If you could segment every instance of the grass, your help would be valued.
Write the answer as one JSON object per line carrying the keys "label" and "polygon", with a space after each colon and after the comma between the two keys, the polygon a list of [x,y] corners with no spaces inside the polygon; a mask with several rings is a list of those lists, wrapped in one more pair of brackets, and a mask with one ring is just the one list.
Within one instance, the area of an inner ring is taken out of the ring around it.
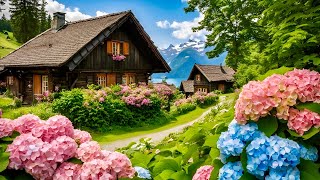
{"label": "grass", "polygon": [[28,114],[33,114],[39,116],[41,119],[46,120],[50,117],[55,115],[56,114],[52,112],[52,109],[50,103],[41,103],[31,106],[25,106],[17,108],[14,104],[14,100],[11,98],[0,96],[0,109],[2,109],[3,115],[2,113],[2,118],[15,119],[23,115]]}
{"label": "grass", "polygon": [[7,39],[7,35],[3,34],[5,33],[0,33],[0,58],[4,57],[5,56],[19,47],[21,44],[17,42],[15,38],[14,39],[13,34],[12,32],[8,32],[8,37],[9,35],[10,39]]}
{"label": "grass", "polygon": [[114,141],[142,135],[158,132],[166,130],[176,126],[184,124],[192,121],[199,117],[203,113],[212,107],[213,106],[208,106],[210,107],[203,108],[197,107],[195,110],[183,115],[177,116],[174,120],[169,123],[165,125],[157,125],[145,127],[133,128],[125,127],[121,127],[121,129],[117,129],[111,130],[112,131],[106,133],[102,133],[90,132],[94,140],[99,142],[101,144],[107,144]]}

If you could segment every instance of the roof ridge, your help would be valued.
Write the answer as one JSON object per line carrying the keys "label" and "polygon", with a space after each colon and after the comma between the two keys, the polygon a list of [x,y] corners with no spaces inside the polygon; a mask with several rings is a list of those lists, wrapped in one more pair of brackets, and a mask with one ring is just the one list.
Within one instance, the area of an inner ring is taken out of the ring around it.
{"label": "roof ridge", "polygon": [[104,18],[112,16],[120,15],[121,14],[131,13],[133,11],[129,10],[126,10],[128,11],[124,11],[112,13],[101,16],[94,17],[80,20],[76,21],[68,22],[66,25],[74,24],[83,22],[95,20]]}

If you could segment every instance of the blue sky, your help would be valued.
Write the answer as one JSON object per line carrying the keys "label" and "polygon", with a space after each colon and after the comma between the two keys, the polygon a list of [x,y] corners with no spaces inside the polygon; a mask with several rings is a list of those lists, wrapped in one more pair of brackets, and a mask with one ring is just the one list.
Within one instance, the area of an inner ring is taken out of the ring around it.
{"label": "blue sky", "polygon": [[[202,31],[197,33],[193,33],[191,28],[197,25],[199,21],[202,17],[199,12],[190,13],[186,14],[182,8],[187,7],[187,0],[46,0],[47,4],[46,9],[51,14],[58,11],[62,12],[66,12],[66,17],[67,21],[73,21],[110,13],[128,10],[132,10],[135,15],[157,46],[161,48],[167,47],[171,44],[176,44],[187,41],[189,38],[194,39],[204,39],[206,32]],[[8,11],[9,7],[8,3],[7,3],[4,11],[0,13],[1,17],[3,13],[8,17],[10,16]]]}

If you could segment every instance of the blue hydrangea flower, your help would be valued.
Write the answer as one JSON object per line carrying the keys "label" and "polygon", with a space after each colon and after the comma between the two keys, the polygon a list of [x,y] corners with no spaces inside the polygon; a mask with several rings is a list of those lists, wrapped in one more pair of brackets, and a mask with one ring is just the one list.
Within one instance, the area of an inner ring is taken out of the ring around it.
{"label": "blue hydrangea flower", "polygon": [[302,158],[306,160],[317,161],[318,157],[318,152],[317,148],[312,146],[308,148],[307,148],[301,144],[299,144],[300,148],[301,159]]}
{"label": "blue hydrangea flower", "polygon": [[241,125],[239,124],[234,120],[229,124],[228,131],[222,133],[217,143],[217,146],[220,151],[220,157],[223,163],[225,163],[225,161],[228,157],[233,156],[239,156],[243,150],[244,147],[246,143],[262,135],[262,133],[258,131],[258,126],[254,123],[249,123],[245,125]]}
{"label": "blue hydrangea flower", "polygon": [[246,149],[247,157],[247,165],[246,167],[249,173],[256,176],[258,178],[262,178],[269,167],[269,158],[267,155],[267,147],[269,147],[269,139],[266,135],[261,135],[260,137],[255,139],[248,145]]}
{"label": "blue hydrangea flower", "polygon": [[258,137],[262,134],[258,129],[258,127],[256,123],[248,123],[244,125],[239,124],[234,120],[229,124],[228,131],[232,136],[233,138],[238,139],[244,142],[245,143],[251,141],[257,137]]}
{"label": "blue hydrangea flower", "polygon": [[269,167],[272,169],[278,170],[285,169],[289,167],[294,167],[300,163],[300,146],[295,142],[291,140],[278,137],[279,136],[272,136],[269,138],[269,142],[270,146],[267,149],[267,155],[269,158]]}
{"label": "blue hydrangea flower", "polygon": [[231,135],[229,131],[221,133],[221,134],[218,140],[217,145],[217,146],[220,151],[221,157],[222,160],[227,158],[230,156],[239,156],[241,153],[245,145],[245,143],[238,139],[236,139],[232,138],[232,133]]}
{"label": "blue hydrangea flower", "polygon": [[148,172],[150,171],[141,167],[136,166],[135,168],[134,166],[134,168],[138,175],[137,176],[137,177],[145,179],[152,179],[151,176],[150,172]]}
{"label": "blue hydrangea flower", "polygon": [[300,180],[300,172],[297,167],[290,167],[283,170],[279,170],[271,169],[268,176],[266,176],[265,180]]}
{"label": "blue hydrangea flower", "polygon": [[243,174],[243,170],[242,165],[240,161],[236,162],[229,162],[222,167],[219,171],[219,180],[236,180],[240,179]]}

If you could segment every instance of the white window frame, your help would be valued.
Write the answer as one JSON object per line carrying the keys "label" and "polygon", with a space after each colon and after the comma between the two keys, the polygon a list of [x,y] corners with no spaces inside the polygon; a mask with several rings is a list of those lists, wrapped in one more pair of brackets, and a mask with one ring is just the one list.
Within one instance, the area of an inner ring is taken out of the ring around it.
{"label": "white window frame", "polygon": [[207,91],[208,93],[207,88],[198,88],[196,89],[200,92],[204,92],[207,93]]}
{"label": "white window frame", "polygon": [[41,85],[42,90],[42,94],[43,93],[49,90],[48,88],[49,86],[49,80],[48,75],[42,75],[41,78],[41,83],[42,87]]}
{"label": "white window frame", "polygon": [[123,43],[122,42],[112,41],[112,55],[120,55],[121,53],[121,46],[124,46],[122,45]]}
{"label": "white window frame", "polygon": [[122,84],[128,85],[131,84],[135,83],[135,74],[124,74],[122,77]]}
{"label": "white window frame", "polygon": [[106,87],[107,83],[107,79],[106,75],[104,76],[98,75],[98,85],[100,85],[102,87]]}
{"label": "white window frame", "polygon": [[202,75],[198,74],[196,76],[196,81],[201,81],[201,76]]}

